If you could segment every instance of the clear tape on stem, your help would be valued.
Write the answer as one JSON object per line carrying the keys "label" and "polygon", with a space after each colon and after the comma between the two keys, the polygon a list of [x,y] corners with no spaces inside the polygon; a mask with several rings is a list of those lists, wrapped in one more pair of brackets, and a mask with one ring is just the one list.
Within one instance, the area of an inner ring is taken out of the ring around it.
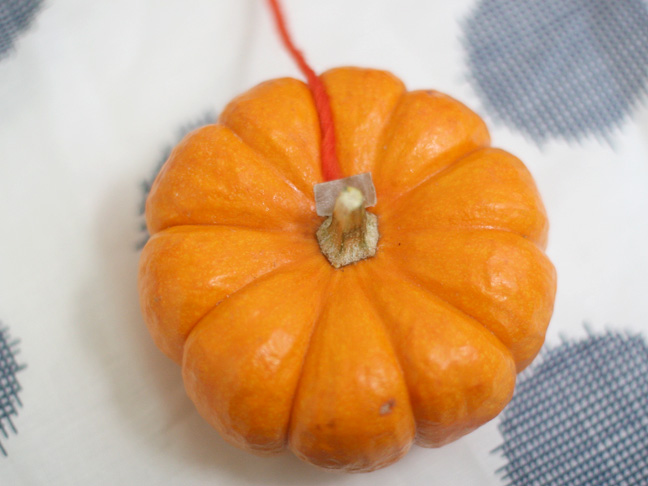
{"label": "clear tape on stem", "polygon": [[344,178],[317,184],[314,185],[314,191],[316,206],[316,211],[319,216],[332,216],[336,200],[343,189],[350,186],[356,188],[362,192],[365,199],[365,203],[364,207],[370,207],[375,205],[377,201],[375,188],[372,178],[371,173],[367,173],[359,174]]}

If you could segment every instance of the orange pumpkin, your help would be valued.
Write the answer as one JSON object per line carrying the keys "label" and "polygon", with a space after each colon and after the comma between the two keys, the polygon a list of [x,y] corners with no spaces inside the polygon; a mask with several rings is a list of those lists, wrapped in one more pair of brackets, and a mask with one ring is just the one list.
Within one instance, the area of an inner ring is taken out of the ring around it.
{"label": "orange pumpkin", "polygon": [[151,238],[142,252],[139,279],[141,306],[152,338],[164,353],[181,365],[186,389],[201,415],[231,443],[249,451],[272,454],[289,448],[299,457],[321,467],[367,472],[387,465],[402,457],[413,443],[432,448],[451,442],[495,417],[512,397],[516,373],[528,365],[541,348],[552,311],[556,285],[556,272],[544,253],[549,223],[533,179],[521,161],[509,153],[492,147],[484,121],[458,101],[435,91],[406,91],[401,81],[385,71],[341,67],[322,74],[334,116],[339,163],[345,176],[371,171],[379,203],[368,211],[377,216],[379,236],[375,256],[335,269],[323,255],[315,235],[323,220],[315,211],[313,185],[321,181],[319,119],[308,87],[296,79],[278,79],[263,83],[230,102],[216,123],[191,132],[173,151],[151,189],[145,214]]}

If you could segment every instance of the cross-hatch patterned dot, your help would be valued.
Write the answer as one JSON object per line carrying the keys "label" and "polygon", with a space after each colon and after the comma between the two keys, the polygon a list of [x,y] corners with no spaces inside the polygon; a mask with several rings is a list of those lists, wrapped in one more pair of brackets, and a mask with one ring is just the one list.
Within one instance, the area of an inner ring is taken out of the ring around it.
{"label": "cross-hatch patterned dot", "polygon": [[470,79],[489,115],[540,144],[551,138],[578,140],[591,135],[610,142],[613,133],[627,118],[635,106],[645,99],[648,87],[648,3],[643,0],[546,0],[541,2],[533,0],[481,0],[464,23],[463,41],[466,52]]}
{"label": "cross-hatch patterned dot", "polygon": [[558,347],[546,349],[532,365],[521,374],[514,397],[501,416],[500,429],[504,442],[497,450],[503,454],[507,463],[500,471],[507,484],[519,486],[648,485],[648,347],[642,336],[610,332],[602,335],[589,334],[586,339],[572,342],[566,341]]}
{"label": "cross-hatch patterned dot", "polygon": [[0,61],[9,54],[14,46],[15,39],[21,32],[28,28],[42,4],[42,0],[0,0]]}
{"label": "cross-hatch patterned dot", "polygon": [[[18,407],[23,406],[18,396],[21,390],[21,386],[15,375],[25,367],[18,364],[15,357],[18,350],[18,341],[11,340],[8,329],[0,327],[0,438],[8,438],[10,433],[17,433],[13,420],[18,412]],[[0,455],[6,455],[6,452],[0,440]]]}
{"label": "cross-hatch patterned dot", "polygon": [[179,127],[176,138],[172,144],[167,146],[161,153],[161,157],[157,160],[149,178],[141,182],[142,196],[139,210],[139,214],[141,218],[140,224],[140,228],[143,234],[141,240],[137,243],[136,248],[140,251],[148,240],[149,236],[144,219],[146,200],[154,182],[159,172],[171,153],[172,149],[190,132],[202,126],[213,123],[217,120],[217,116],[212,110],[207,110],[194,120]]}

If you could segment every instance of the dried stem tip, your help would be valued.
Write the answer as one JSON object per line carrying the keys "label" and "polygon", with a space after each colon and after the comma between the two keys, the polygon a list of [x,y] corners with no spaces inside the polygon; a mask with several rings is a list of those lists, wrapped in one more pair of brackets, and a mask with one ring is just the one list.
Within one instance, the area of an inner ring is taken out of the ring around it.
{"label": "dried stem tip", "polygon": [[323,222],[316,234],[321,251],[336,269],[375,255],[379,235],[378,230],[377,217],[365,210],[364,197],[360,189],[348,186],[340,192],[335,202],[333,214]]}

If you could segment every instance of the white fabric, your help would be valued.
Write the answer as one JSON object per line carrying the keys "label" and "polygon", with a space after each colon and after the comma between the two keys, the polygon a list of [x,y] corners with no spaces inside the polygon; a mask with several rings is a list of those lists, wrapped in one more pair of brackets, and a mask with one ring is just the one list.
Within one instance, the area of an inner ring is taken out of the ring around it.
{"label": "white fabric", "polygon": [[[268,78],[300,75],[280,43],[262,0],[96,0],[61,0],[49,2],[29,32],[18,40],[16,53],[0,64],[0,319],[21,341],[20,361],[29,366],[19,374],[24,405],[15,421],[19,433],[3,440],[9,456],[0,460],[1,485],[167,485],[180,484],[203,485],[484,485],[501,483],[494,471],[500,459],[489,453],[501,440],[494,421],[457,442],[438,450],[415,448],[395,466],[367,475],[341,475],[320,471],[288,454],[271,458],[255,457],[227,445],[199,416],[184,393],[179,368],[154,348],[140,316],[136,286],[142,181],[148,178],[164,149],[175,139],[179,127],[208,111],[218,112],[233,96]],[[648,111],[644,108],[616,135],[614,148],[592,141],[577,145],[555,142],[541,150],[519,135],[491,123],[493,143],[523,158],[536,178],[551,218],[549,255],[558,269],[559,287],[549,338],[583,335],[583,320],[595,330],[614,328],[648,331]],[[389,69],[404,80],[410,89],[432,88],[447,92],[480,112],[479,101],[468,83],[459,39],[460,23],[474,0],[450,2],[439,0],[330,0],[320,2],[284,1],[293,36],[317,71],[345,64]]]}

